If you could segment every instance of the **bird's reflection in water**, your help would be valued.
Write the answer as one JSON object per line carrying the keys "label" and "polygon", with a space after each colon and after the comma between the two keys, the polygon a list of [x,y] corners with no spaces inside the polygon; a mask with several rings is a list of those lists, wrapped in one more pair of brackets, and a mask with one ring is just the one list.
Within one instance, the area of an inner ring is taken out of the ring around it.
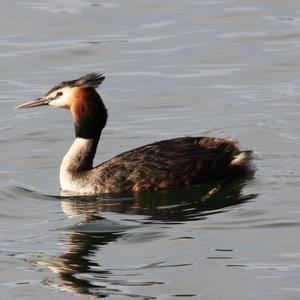
{"label": "bird's reflection in water", "polygon": [[[107,270],[101,267],[95,258],[94,254],[107,244],[120,238],[130,227],[122,226],[122,219],[127,219],[128,215],[132,215],[133,227],[138,225],[145,226],[154,226],[159,223],[175,224],[207,218],[208,215],[223,212],[226,207],[243,203],[255,197],[255,195],[243,195],[242,190],[245,184],[245,179],[229,183],[224,182],[217,184],[163,192],[144,193],[125,197],[68,197],[62,199],[62,210],[70,217],[80,217],[81,221],[64,233],[66,240],[65,251],[62,255],[45,260],[42,264],[48,266],[57,276],[44,280],[44,284],[77,294],[83,294],[101,298],[112,294],[127,295],[121,288],[135,285],[139,286],[163,284],[163,282],[135,282],[128,279],[120,281],[119,277],[126,278],[126,273],[116,274],[116,270]],[[110,212],[119,213],[121,222],[114,222],[102,217]],[[155,299],[155,297],[139,295],[129,295],[143,299]]]}
{"label": "bird's reflection in water", "polygon": [[[54,272],[58,276],[46,278],[43,282],[46,285],[51,286],[63,291],[79,294],[93,295],[99,297],[104,297],[108,294],[119,292],[112,289],[105,291],[105,285],[95,285],[89,280],[84,278],[80,278],[80,274],[92,274],[98,278],[105,278],[111,273],[107,270],[102,270],[98,264],[92,260],[93,253],[102,245],[104,245],[116,239],[115,233],[92,234],[73,232],[64,232],[65,235],[68,240],[67,247],[69,247],[65,253],[59,256],[50,258],[45,261],[37,263],[40,265],[45,265]],[[103,292],[98,292],[99,288]]]}

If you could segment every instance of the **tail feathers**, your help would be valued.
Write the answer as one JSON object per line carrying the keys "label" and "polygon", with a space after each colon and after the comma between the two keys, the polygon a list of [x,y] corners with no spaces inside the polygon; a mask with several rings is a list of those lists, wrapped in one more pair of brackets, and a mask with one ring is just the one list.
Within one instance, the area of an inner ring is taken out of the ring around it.
{"label": "tail feathers", "polygon": [[236,155],[232,161],[230,163],[231,166],[235,168],[233,169],[240,169],[240,170],[245,172],[249,172],[252,170],[252,166],[251,161],[253,159],[254,155],[253,151],[249,150],[250,151],[243,151]]}

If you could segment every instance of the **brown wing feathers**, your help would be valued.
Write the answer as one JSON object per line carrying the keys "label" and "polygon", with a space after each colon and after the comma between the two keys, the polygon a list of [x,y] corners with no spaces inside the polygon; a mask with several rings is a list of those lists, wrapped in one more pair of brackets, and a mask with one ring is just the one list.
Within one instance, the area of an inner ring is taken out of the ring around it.
{"label": "brown wing feathers", "polygon": [[129,191],[137,192],[143,190],[156,190],[167,189],[179,186],[184,186],[223,178],[233,176],[235,172],[234,167],[230,164],[240,152],[237,143],[231,139],[227,139],[204,137],[183,137],[154,143],[120,154],[113,159],[102,164],[98,167],[102,174],[106,173],[104,180],[106,186],[110,187],[116,191],[121,190],[125,188]]}

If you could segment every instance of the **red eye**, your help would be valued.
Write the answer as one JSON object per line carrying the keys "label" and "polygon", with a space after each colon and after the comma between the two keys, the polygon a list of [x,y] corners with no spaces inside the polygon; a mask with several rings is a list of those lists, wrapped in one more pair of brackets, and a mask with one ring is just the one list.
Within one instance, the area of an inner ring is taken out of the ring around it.
{"label": "red eye", "polygon": [[61,92],[57,92],[56,96],[59,97],[63,95],[63,93]]}

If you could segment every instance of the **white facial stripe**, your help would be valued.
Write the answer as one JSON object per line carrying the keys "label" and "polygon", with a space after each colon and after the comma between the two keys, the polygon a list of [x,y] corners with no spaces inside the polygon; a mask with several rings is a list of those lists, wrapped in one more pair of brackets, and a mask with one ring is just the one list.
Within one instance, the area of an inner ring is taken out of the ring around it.
{"label": "white facial stripe", "polygon": [[[56,91],[49,95],[49,98],[56,98],[49,102],[49,105],[54,107],[61,108],[69,108],[71,101],[72,97],[72,93],[71,88],[63,88],[61,89]],[[61,97],[56,95],[60,93],[62,93]]]}
{"label": "white facial stripe", "polygon": [[65,100],[64,102],[63,99],[59,98],[52,100],[49,102],[49,105],[55,107],[60,108],[64,108],[68,106],[66,102],[65,104]]}

